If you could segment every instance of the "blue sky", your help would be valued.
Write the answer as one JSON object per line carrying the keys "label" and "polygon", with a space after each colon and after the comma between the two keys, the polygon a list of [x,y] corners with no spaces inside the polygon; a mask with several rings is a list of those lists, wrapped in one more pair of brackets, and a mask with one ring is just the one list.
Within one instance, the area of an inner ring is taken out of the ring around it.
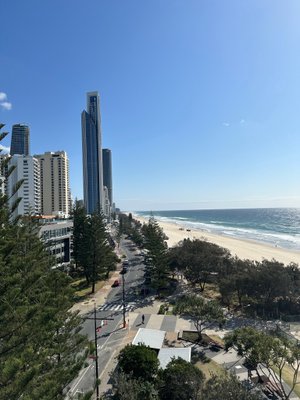
{"label": "blue sky", "polygon": [[[59,150],[67,151],[70,161],[71,188],[73,196],[82,197],[81,129],[80,114],[85,107],[87,91],[99,90],[101,99],[103,146],[111,148],[113,156],[114,197],[118,206],[125,210],[136,210],[300,206],[300,24],[300,2],[296,0],[125,0],[43,0],[1,0],[0,73],[0,118],[10,131],[13,123],[27,122],[31,129],[31,154]],[[9,146],[11,140],[5,140],[2,145]]]}

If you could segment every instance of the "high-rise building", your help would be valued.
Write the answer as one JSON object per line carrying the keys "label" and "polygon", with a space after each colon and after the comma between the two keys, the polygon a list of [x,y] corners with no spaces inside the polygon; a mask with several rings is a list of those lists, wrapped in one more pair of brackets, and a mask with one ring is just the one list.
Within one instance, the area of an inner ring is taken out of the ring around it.
{"label": "high-rise building", "polygon": [[106,186],[103,187],[103,191],[104,205],[103,212],[106,217],[110,218],[111,213],[111,209],[110,204],[108,190]]}
{"label": "high-rise building", "polygon": [[65,151],[58,151],[56,152],[46,152],[43,154],[34,156],[39,160],[40,166],[40,177],[41,199],[41,211],[43,215],[52,215],[54,214],[67,216],[71,213],[70,204],[71,201],[69,179],[69,160]]}
{"label": "high-rise building", "polygon": [[[12,218],[22,215],[30,214],[35,215],[39,215],[41,211],[40,186],[40,172],[39,161],[35,158],[31,156],[17,155],[13,155],[9,162],[9,167],[14,167],[7,180],[7,189],[10,209],[20,197],[21,200],[15,210],[13,211]],[[18,182],[23,181],[23,183],[13,195],[13,193]]]}
{"label": "high-rise building", "polygon": [[103,186],[106,186],[108,190],[108,194],[110,205],[111,207],[113,203],[112,178],[112,163],[111,150],[109,149],[104,149],[102,150],[103,170]]}
{"label": "high-rise building", "polygon": [[87,110],[82,112],[82,141],[83,163],[83,177],[84,199],[84,203],[87,213],[90,214],[94,212],[99,206],[104,211],[103,188],[103,176],[102,153],[101,123],[100,110],[100,100],[98,92],[89,92],[87,95]]}
{"label": "high-rise building", "polygon": [[7,154],[1,154],[0,152],[0,195],[3,195],[7,193],[7,179],[6,179],[8,172],[8,163],[10,156]]}
{"label": "high-rise building", "polygon": [[12,134],[11,143],[10,154],[13,155],[18,154],[27,156],[30,155],[30,145],[29,141],[30,133],[29,128],[27,125],[23,124],[15,124],[12,128]]}

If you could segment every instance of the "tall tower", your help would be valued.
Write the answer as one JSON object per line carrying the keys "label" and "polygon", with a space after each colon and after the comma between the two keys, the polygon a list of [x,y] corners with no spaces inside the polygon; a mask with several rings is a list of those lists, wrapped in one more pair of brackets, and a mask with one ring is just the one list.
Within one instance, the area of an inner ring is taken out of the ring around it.
{"label": "tall tower", "polygon": [[43,215],[51,215],[54,213],[63,213],[66,217],[71,213],[70,204],[71,201],[70,196],[69,173],[69,160],[65,151],[59,151],[55,152],[46,152],[40,155],[33,156],[38,159],[40,164],[40,176],[41,198],[41,211]]}
{"label": "tall tower", "polygon": [[81,116],[82,120],[82,141],[83,163],[83,177],[84,199],[84,203],[87,213],[90,214],[94,212],[99,205],[103,211],[104,209],[103,196],[103,177],[102,154],[101,122],[100,111],[100,100],[98,92],[89,92],[87,95],[87,111],[83,111]]}
{"label": "tall tower", "polygon": [[[39,215],[41,210],[40,209],[41,204],[40,201],[40,171],[38,159],[30,156],[16,155],[12,156],[9,162],[9,167],[14,167],[14,169],[7,179],[7,189],[9,200],[9,206],[11,207],[19,197],[21,200],[12,215],[13,219],[20,215],[32,214],[33,215]],[[18,188],[17,192],[13,195],[16,184],[22,180],[24,180],[23,184]]]}
{"label": "tall tower", "polygon": [[27,125],[23,124],[15,124],[12,128],[12,134],[11,143],[10,154],[13,155],[17,154],[26,156],[30,155],[30,148],[29,139],[30,133],[29,128]]}
{"label": "tall tower", "polygon": [[112,178],[112,163],[111,150],[109,149],[104,149],[102,150],[103,170],[103,185],[107,187],[108,191],[108,196],[110,204],[111,207],[113,203]]}

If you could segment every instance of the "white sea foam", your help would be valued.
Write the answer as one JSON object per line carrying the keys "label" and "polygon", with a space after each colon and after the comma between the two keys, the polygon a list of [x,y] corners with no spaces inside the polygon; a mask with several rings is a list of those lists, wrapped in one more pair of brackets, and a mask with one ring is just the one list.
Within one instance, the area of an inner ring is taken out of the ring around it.
{"label": "white sea foam", "polygon": [[236,227],[232,227],[221,225],[221,221],[218,221],[218,224],[210,223],[199,222],[191,221],[186,218],[170,217],[154,216],[159,221],[170,222],[174,223],[175,222],[186,229],[191,229],[218,234],[231,237],[238,239],[243,239],[266,243],[279,247],[285,248],[296,249],[300,250],[300,235],[294,235],[285,233],[271,232],[255,229]]}

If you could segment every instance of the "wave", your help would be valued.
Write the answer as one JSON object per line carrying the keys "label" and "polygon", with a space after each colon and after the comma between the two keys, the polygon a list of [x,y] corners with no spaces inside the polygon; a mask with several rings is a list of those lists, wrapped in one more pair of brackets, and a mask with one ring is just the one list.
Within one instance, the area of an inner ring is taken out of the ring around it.
{"label": "wave", "polygon": [[155,217],[158,221],[175,223],[187,229],[189,228],[205,232],[218,234],[239,239],[243,239],[266,243],[278,247],[300,250],[300,234],[296,235],[284,233],[259,230],[260,229],[236,227],[225,225],[226,224],[221,225],[221,220],[219,225],[212,223],[197,222],[186,219],[180,220],[176,217],[169,217],[157,216]]}

